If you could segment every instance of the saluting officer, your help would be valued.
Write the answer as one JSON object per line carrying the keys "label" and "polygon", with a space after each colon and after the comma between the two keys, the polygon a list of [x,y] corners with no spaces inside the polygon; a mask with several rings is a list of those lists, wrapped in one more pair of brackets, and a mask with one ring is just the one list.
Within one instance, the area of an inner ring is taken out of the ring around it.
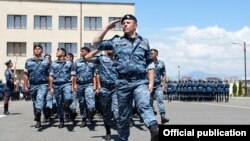
{"label": "saluting officer", "polygon": [[[98,48],[85,57],[89,59],[100,51],[109,49],[113,49],[115,54],[115,61],[114,66],[116,70],[118,75],[118,79],[115,84],[117,93],[119,114],[118,113],[117,130],[119,135],[120,141],[127,141],[130,133],[130,118],[132,110],[132,104],[134,100],[138,110],[140,114],[144,121],[144,124],[149,128],[151,135],[151,141],[155,141],[158,140],[158,133],[159,131],[157,122],[150,104],[150,94],[153,90],[154,84],[154,63],[152,58],[150,55],[150,49],[149,45],[148,40],[139,35],[136,31],[137,25],[137,19],[133,15],[127,14],[121,20],[122,28],[125,35],[121,36],[115,35],[111,40],[102,41],[106,33],[115,26],[115,25],[119,20],[112,21],[107,27],[103,29],[96,39],[96,42],[102,42],[96,47]],[[148,69],[148,80],[146,73]]]}
{"label": "saluting officer", "polygon": [[33,120],[37,121],[37,123],[35,127],[38,128],[41,126],[41,111],[43,110],[44,106],[44,100],[48,90],[48,79],[49,75],[50,63],[48,59],[42,57],[43,47],[39,44],[35,44],[34,47],[33,52],[34,50],[34,57],[27,60],[25,64],[24,77],[24,89],[25,91],[30,93],[32,97],[34,111],[35,119]]}

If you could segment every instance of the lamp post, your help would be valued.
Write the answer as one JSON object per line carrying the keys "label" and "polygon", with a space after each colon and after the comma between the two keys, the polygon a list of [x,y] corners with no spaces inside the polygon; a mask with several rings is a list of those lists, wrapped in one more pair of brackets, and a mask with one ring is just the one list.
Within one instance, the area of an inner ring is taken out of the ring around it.
{"label": "lamp post", "polygon": [[180,66],[178,64],[178,80],[180,80]]}
{"label": "lamp post", "polygon": [[249,44],[247,46],[247,44],[244,40],[243,43],[244,44],[235,42],[232,44],[237,44],[243,46],[244,52],[244,68],[245,80],[245,84],[244,82],[245,86],[244,88],[245,94],[244,96],[247,96],[247,87],[246,74],[247,76],[246,71],[246,48]]}

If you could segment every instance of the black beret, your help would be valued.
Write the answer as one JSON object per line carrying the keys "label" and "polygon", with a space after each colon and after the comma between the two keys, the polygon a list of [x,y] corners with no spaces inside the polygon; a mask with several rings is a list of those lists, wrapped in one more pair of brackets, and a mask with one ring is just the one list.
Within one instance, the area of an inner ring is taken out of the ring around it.
{"label": "black beret", "polygon": [[90,52],[90,48],[88,47],[82,47],[81,50],[85,50],[89,52]]}
{"label": "black beret", "polygon": [[13,61],[9,60],[5,62],[5,65],[8,65],[12,63],[12,62]]}
{"label": "black beret", "polygon": [[60,50],[64,52],[66,57],[67,54],[66,49],[61,47],[60,47],[56,50]]}
{"label": "black beret", "polygon": [[126,14],[126,16],[125,14],[121,20],[121,24],[124,20],[128,19],[133,20],[137,23],[137,21],[136,17],[130,14]]}
{"label": "black beret", "polygon": [[35,49],[37,47],[41,48],[43,51],[43,48],[41,44],[35,44],[33,49]]}

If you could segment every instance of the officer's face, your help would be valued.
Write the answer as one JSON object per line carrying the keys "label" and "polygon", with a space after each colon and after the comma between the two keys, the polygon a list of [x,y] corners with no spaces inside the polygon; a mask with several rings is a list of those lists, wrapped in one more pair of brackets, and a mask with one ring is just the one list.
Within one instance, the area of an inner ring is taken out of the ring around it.
{"label": "officer's face", "polygon": [[128,19],[126,20],[125,20],[121,23],[122,25],[123,32],[126,34],[136,31],[137,25],[137,23],[133,20]]}
{"label": "officer's face", "polygon": [[41,55],[43,51],[40,47],[35,47],[34,50],[34,55]]}
{"label": "officer's face", "polygon": [[87,50],[83,49],[82,49],[80,53],[81,57],[85,57],[89,52]]}
{"label": "officer's face", "polygon": [[13,63],[11,63],[7,66],[11,68],[13,67]]}
{"label": "officer's face", "polygon": [[59,49],[60,50],[57,50],[56,56],[59,57],[65,56],[65,52]]}
{"label": "officer's face", "polygon": [[44,58],[47,58],[50,62],[51,60],[51,56],[47,56]]}
{"label": "officer's face", "polygon": [[153,51],[150,52],[152,58],[155,59],[157,58],[158,54],[157,52]]}
{"label": "officer's face", "polygon": [[71,61],[73,61],[73,58],[69,55],[67,55],[66,58],[66,60]]}

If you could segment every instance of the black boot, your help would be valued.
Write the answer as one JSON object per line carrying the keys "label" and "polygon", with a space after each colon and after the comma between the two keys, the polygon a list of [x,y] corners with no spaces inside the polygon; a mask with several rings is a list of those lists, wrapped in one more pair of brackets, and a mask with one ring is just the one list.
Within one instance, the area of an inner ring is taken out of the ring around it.
{"label": "black boot", "polygon": [[61,117],[59,127],[57,128],[63,128],[64,126],[64,119],[62,118]]}
{"label": "black boot", "polygon": [[82,122],[80,125],[81,129],[83,127],[86,127],[87,121],[86,123],[86,118],[84,118],[83,117]]}
{"label": "black boot", "polygon": [[41,126],[41,122],[38,122],[38,120],[35,126],[35,128],[40,128]]}
{"label": "black boot", "polygon": [[39,111],[37,111],[35,115],[35,119],[33,120],[37,121],[36,126],[34,127],[39,128],[41,127],[41,112]]}
{"label": "black boot", "polygon": [[161,123],[163,124],[170,121],[169,120],[169,119],[165,117],[165,113],[161,113],[160,116],[161,114]]}
{"label": "black boot", "polygon": [[133,127],[134,124],[133,119],[134,118],[130,118],[130,125],[129,123],[130,127]]}
{"label": "black boot", "polygon": [[152,124],[154,125],[150,125],[149,128],[151,135],[151,141],[158,141],[159,129],[157,124]]}
{"label": "black boot", "polygon": [[4,113],[5,115],[9,115],[10,113],[8,111],[8,103],[6,104],[4,104]]}
{"label": "black boot", "polygon": [[97,111],[93,108],[90,108],[88,113],[88,117],[92,122],[92,118],[93,119],[96,112]]}
{"label": "black boot", "polygon": [[106,133],[105,139],[106,141],[110,141],[111,139],[111,129],[110,131],[111,127],[109,125],[105,125]]}
{"label": "black boot", "polygon": [[73,110],[70,115],[70,118],[73,123],[75,119],[77,115],[77,114],[76,110]]}

